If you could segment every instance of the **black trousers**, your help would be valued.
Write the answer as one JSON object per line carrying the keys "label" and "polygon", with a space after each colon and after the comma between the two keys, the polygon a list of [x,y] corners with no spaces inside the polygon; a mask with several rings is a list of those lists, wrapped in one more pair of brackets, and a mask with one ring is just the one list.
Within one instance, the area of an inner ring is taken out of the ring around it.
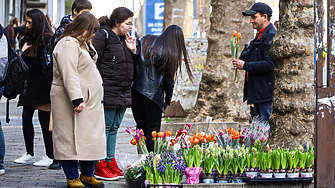
{"label": "black trousers", "polygon": [[137,124],[137,128],[142,129],[143,129],[144,135],[146,138],[146,145],[149,152],[154,150],[154,142],[152,139],[152,131],[156,131],[158,133],[160,130],[161,125],[162,111],[160,107],[154,102],[148,98],[136,91],[132,90],[132,110],[134,118]]}
{"label": "black trousers", "polygon": [[[33,156],[34,156],[34,149],[33,151],[34,145],[34,129],[32,119],[33,119],[33,115],[36,109],[30,106],[23,106],[22,120],[23,128],[23,134],[27,153]],[[39,119],[42,131],[46,154],[50,159],[54,159],[53,151],[53,147],[52,134],[49,130],[50,112],[49,112],[38,110],[38,119]]]}

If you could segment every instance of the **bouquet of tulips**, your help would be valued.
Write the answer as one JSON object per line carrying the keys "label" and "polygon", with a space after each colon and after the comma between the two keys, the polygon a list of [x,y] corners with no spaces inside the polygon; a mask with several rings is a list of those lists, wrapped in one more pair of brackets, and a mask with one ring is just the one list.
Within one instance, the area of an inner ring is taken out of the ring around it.
{"label": "bouquet of tulips", "polygon": [[145,141],[146,139],[145,137],[142,129],[133,129],[130,127],[129,126],[126,130],[129,134],[133,136],[133,139],[129,142],[133,145],[136,145],[138,150],[140,154],[147,154],[149,153],[147,149]]}
{"label": "bouquet of tulips", "polygon": [[[238,31],[233,30],[232,33],[232,37],[230,39],[230,43],[232,58],[233,56],[236,60],[238,58],[239,44],[241,37],[241,33],[236,32]],[[238,73],[236,68],[235,73],[235,81],[238,76]]]}
{"label": "bouquet of tulips", "polygon": [[152,134],[153,140],[155,141],[154,146],[154,153],[159,154],[168,149],[169,145],[169,143],[171,139],[172,132],[169,130],[168,129],[165,133],[161,132],[159,132],[153,131]]}

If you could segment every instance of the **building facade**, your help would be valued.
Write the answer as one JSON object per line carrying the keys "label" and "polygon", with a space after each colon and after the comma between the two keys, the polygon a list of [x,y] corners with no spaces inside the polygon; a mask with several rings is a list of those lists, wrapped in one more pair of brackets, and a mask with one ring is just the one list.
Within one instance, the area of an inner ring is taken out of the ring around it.
{"label": "building facade", "polygon": [[19,18],[22,24],[25,20],[25,14],[28,10],[32,9],[37,8],[44,12],[45,14],[49,16],[52,21],[56,26],[60,24],[59,23],[61,19],[65,14],[65,0],[1,0],[0,3],[0,22],[4,27],[8,25],[11,18]]}

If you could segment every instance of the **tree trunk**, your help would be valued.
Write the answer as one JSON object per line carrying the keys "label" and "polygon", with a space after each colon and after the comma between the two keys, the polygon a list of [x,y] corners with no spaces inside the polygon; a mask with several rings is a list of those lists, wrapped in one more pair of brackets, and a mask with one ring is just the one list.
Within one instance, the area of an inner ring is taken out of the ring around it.
{"label": "tree trunk", "polygon": [[313,1],[293,0],[281,0],[279,6],[280,12],[278,30],[276,35],[272,41],[269,53],[275,64],[275,85],[274,98],[272,106],[272,114],[269,121],[270,121],[271,130],[269,142],[271,146],[289,147],[290,146],[296,147],[304,143],[308,144],[313,143],[314,123],[314,86],[314,63],[313,65],[314,58],[313,54],[314,42],[314,16]]}
{"label": "tree trunk", "polygon": [[193,0],[165,0],[164,3],[164,30],[170,25],[177,25],[181,27],[184,33],[185,38],[186,37],[193,37]]}
{"label": "tree trunk", "polygon": [[254,35],[252,26],[249,22],[250,17],[244,17],[242,14],[243,11],[250,9],[254,2],[254,0],[231,0],[227,1],[217,0],[212,0],[211,3],[212,7],[210,31],[208,37],[207,61],[202,75],[202,79],[200,83],[198,96],[196,105],[188,118],[193,119],[196,121],[204,121],[207,115],[213,117],[213,121],[236,121],[242,123],[248,123],[250,119],[249,106],[245,103],[243,103],[243,87],[245,71],[238,71],[239,76],[235,82],[234,78],[235,71],[233,68],[231,58],[232,57],[230,49],[229,39],[232,35],[232,30],[236,30],[242,34],[242,38],[239,53],[244,49],[244,44],[253,39]]}

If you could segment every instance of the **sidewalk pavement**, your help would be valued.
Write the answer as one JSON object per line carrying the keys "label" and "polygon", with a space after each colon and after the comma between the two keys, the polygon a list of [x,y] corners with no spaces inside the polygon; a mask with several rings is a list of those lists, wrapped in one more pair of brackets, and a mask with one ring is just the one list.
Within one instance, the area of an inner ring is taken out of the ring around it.
{"label": "sidewalk pavement", "polygon": [[[23,188],[49,187],[66,188],[66,178],[62,170],[50,170],[46,167],[36,167],[31,164],[27,165],[16,164],[13,161],[22,155],[26,152],[23,137],[21,119],[18,117],[11,117],[11,123],[7,124],[5,122],[5,117],[0,117],[0,121],[2,122],[2,127],[4,132],[6,145],[6,153],[4,162],[6,174],[0,176],[0,188],[7,188],[25,187]],[[135,127],[135,123],[130,109],[127,109],[121,125],[118,131],[116,149],[116,161],[118,154],[132,153],[136,154],[136,146],[130,145],[131,136],[125,131],[127,127]],[[35,129],[34,149],[36,161],[39,161],[45,154],[43,139],[41,129],[38,120],[34,119]],[[125,182],[123,178],[116,181],[103,181],[106,188],[125,188]]]}

